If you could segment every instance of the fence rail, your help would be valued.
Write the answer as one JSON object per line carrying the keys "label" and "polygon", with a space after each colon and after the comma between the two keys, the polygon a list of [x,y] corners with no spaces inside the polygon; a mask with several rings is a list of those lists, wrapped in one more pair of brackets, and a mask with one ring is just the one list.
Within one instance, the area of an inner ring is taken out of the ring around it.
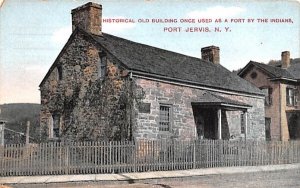
{"label": "fence rail", "polygon": [[125,142],[89,142],[67,143],[58,142],[35,144],[21,144],[7,145],[0,147],[0,176],[40,175],[77,174],[107,173],[142,172],[147,171],[170,170],[179,170],[197,168],[236,166],[252,166],[281,164],[296,163],[300,163],[300,141],[293,141],[285,142],[273,141],[269,142],[263,141],[235,141],[213,140],[181,141],[149,141],[141,140],[137,142],[123,141]]}

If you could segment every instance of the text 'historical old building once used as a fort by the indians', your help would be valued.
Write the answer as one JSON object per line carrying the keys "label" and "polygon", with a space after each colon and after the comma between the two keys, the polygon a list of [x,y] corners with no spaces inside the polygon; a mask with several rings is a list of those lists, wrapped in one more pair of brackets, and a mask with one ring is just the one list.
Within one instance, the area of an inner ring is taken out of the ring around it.
{"label": "text 'historical old building once used as a fort by the indians'", "polygon": [[87,140],[120,140],[147,139],[151,140],[164,139],[188,140],[195,139],[265,139],[264,98],[264,94],[250,83],[227,70],[220,63],[219,48],[215,46],[206,47],[201,49],[202,59],[188,56],[131,41],[107,34],[102,32],[102,6],[94,3],[89,3],[72,10],[73,33],[40,84],[41,98],[41,125],[46,136],[51,139],[59,138],[76,141]]}
{"label": "text 'historical old building once used as a fort by the indians'", "polygon": [[292,59],[291,60],[289,51],[284,51],[281,55],[281,61],[272,61],[268,64],[251,61],[238,73],[241,77],[247,80],[264,91],[265,95],[265,110],[266,134],[266,138],[269,140],[290,140],[300,139],[300,112],[299,97],[298,93],[300,92],[300,58]]}

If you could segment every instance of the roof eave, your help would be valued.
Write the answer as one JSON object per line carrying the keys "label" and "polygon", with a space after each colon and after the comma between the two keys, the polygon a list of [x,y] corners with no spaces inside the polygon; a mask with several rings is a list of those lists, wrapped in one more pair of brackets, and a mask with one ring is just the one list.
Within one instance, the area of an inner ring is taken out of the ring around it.
{"label": "roof eave", "polygon": [[257,96],[264,97],[264,94],[262,93],[257,93],[245,92],[233,90],[216,87],[214,86],[206,85],[199,83],[186,80],[170,77],[160,75],[156,74],[148,73],[137,70],[136,70],[130,69],[132,70],[128,70],[135,75],[139,75],[144,76],[150,78],[155,78],[162,79],[167,81],[176,82],[180,83],[193,85],[196,86],[210,88],[218,90],[221,90],[225,92],[231,92],[235,94],[240,94],[242,93],[253,96]]}
{"label": "roof eave", "polygon": [[273,77],[268,79],[271,81],[276,81],[281,80],[294,82],[298,82],[300,80],[290,78],[282,77]]}
{"label": "roof eave", "polygon": [[275,75],[268,70],[261,66],[259,65],[262,63],[251,61],[253,65],[254,66],[258,67],[260,69],[271,77],[275,77]]}
{"label": "roof eave", "polygon": [[192,102],[192,104],[197,105],[212,106],[220,107],[221,108],[223,107],[233,109],[238,109],[247,110],[253,107],[249,105],[244,105],[232,104],[221,102]]}
{"label": "roof eave", "polygon": [[76,27],[75,29],[62,49],[52,65],[51,66],[46,75],[43,79],[39,86],[40,88],[44,83],[45,81],[48,77],[54,68],[57,62],[61,56],[65,51],[69,44],[73,39],[78,32],[82,33],[83,35],[83,36],[87,37],[92,40],[95,44],[96,45],[98,45],[105,50],[106,53],[108,53],[118,61],[121,65],[123,67],[126,69],[130,69],[128,67],[112,54],[102,45],[89,33],[88,33],[79,27]]}
{"label": "roof eave", "polygon": [[250,66],[252,65],[252,61],[249,61],[251,62],[247,62],[249,63],[236,74],[241,77],[242,77],[243,74],[249,67]]}
{"label": "roof eave", "polygon": [[238,108],[245,109],[249,109],[253,107],[249,105],[241,105],[233,104],[225,103],[221,103],[221,106],[230,107]]}

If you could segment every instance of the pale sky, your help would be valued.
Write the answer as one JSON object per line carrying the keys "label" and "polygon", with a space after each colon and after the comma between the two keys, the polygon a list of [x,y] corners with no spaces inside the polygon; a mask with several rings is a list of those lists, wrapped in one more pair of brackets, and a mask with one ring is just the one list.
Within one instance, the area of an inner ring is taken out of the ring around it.
{"label": "pale sky", "polygon": [[[129,0],[125,1],[115,0],[94,0],[94,2],[102,4],[104,18],[132,18],[136,23],[124,24],[103,23],[103,31],[123,38],[196,57],[201,57],[200,51],[202,47],[213,45],[220,47],[221,64],[229,70],[241,68],[251,60],[262,62],[267,62],[271,59],[280,59],[282,51],[290,51],[292,59],[300,57],[300,4],[296,1],[250,1],[224,0],[220,1],[188,0],[159,1],[155,0]],[[40,103],[39,84],[64,45],[71,33],[71,10],[87,2],[83,0],[5,0],[0,10],[0,104],[21,102]],[[180,23],[180,19],[208,19],[212,19],[212,23],[192,23],[188,24]],[[212,32],[183,32],[186,27],[208,27]],[[178,23],[152,23],[150,19],[177,19]],[[291,19],[293,23],[270,23],[271,19]],[[164,27],[181,27],[181,32],[164,32]],[[231,23],[231,19],[239,20],[244,19],[244,23]],[[257,23],[258,19],[268,19],[268,23]],[[214,32],[214,27],[219,27],[223,32]],[[150,23],[143,23],[137,21],[149,19]],[[225,27],[229,27],[232,32],[225,32]],[[223,23],[214,23],[219,17]],[[254,19],[254,23],[249,23],[247,19]]]}

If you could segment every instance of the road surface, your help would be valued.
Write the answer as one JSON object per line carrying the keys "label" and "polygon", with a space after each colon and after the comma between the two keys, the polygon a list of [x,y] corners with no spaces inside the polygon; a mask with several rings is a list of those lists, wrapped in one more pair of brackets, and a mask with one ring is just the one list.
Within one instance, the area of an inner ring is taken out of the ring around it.
{"label": "road surface", "polygon": [[236,188],[234,187],[251,188],[253,187],[258,188],[300,188],[300,169],[293,169],[291,170],[285,170],[265,172],[247,173],[231,174],[211,175],[191,177],[179,178],[160,179],[144,180],[136,181],[114,182],[93,182],[71,183],[52,184],[44,185],[15,185],[11,186],[17,188],[22,187],[61,188],[104,188]]}

